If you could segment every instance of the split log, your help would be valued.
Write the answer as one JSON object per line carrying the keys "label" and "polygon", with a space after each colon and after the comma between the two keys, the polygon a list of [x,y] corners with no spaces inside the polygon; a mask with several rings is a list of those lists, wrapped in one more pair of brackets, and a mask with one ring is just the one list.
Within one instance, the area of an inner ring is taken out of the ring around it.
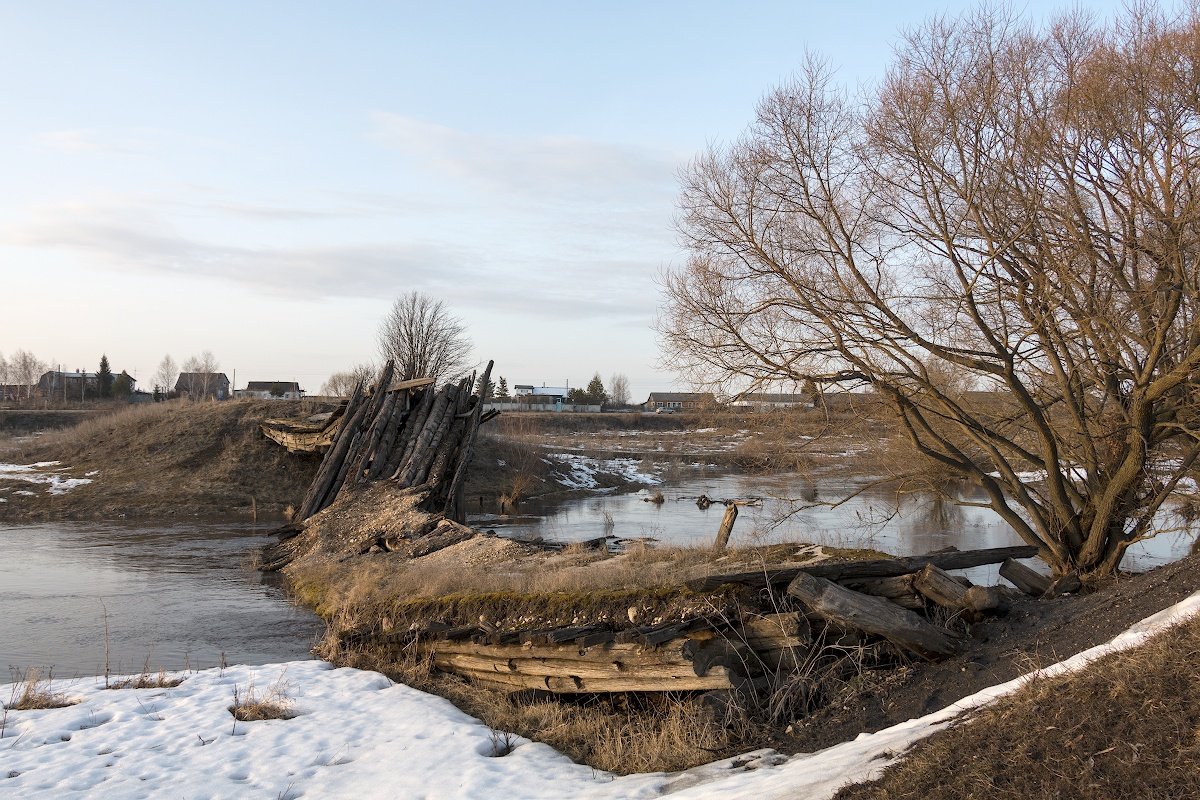
{"label": "split log", "polygon": [[933,625],[914,613],[883,599],[866,595],[844,588],[829,580],[801,572],[788,584],[787,593],[801,601],[809,610],[829,622],[883,637],[897,646],[931,660],[955,654],[959,649],[959,642],[946,630]]}
{"label": "split log", "polygon": [[433,428],[432,435],[427,442],[418,442],[419,455],[415,457],[412,475],[406,482],[410,484],[426,482],[429,472],[448,433],[454,424],[458,402],[465,389],[465,380],[456,387],[447,386],[444,390],[447,396],[447,401],[444,413]]}
{"label": "split log", "polygon": [[1012,583],[1020,590],[1028,594],[1040,597],[1048,591],[1051,585],[1051,580],[1012,558],[1008,558],[1000,567],[999,574]]}
{"label": "split log", "polygon": [[364,483],[368,478],[368,470],[373,458],[378,456],[377,451],[392,417],[398,397],[398,393],[384,393],[385,398],[378,412],[371,423],[366,436],[364,445],[355,465],[350,472],[348,480],[353,483],[358,484]]}
{"label": "split log", "polygon": [[406,408],[409,396],[409,390],[402,390],[395,393],[396,397],[393,409],[378,446],[377,451],[372,458],[370,471],[368,475],[368,480],[377,480],[385,476],[385,470],[397,443],[397,439],[404,426],[405,421],[409,418],[409,412]]}
{"label": "split log", "polygon": [[724,551],[726,547],[738,515],[738,508],[736,504],[731,504],[727,507],[718,531],[714,547],[717,552]]}
{"label": "split log", "polygon": [[411,444],[406,460],[394,477],[402,485],[406,486],[418,482],[413,479],[419,464],[443,419],[451,399],[452,387],[448,386],[436,394],[430,411],[422,428]]}
{"label": "split log", "polygon": [[835,581],[853,578],[893,577],[918,571],[930,562],[945,570],[967,568],[996,563],[1013,558],[1029,558],[1037,555],[1037,548],[1031,545],[977,550],[941,552],[903,558],[838,562],[819,562],[802,566],[710,575],[688,582],[686,586],[697,591],[711,591],[726,583],[742,584],[754,588],[786,585],[802,573]]}

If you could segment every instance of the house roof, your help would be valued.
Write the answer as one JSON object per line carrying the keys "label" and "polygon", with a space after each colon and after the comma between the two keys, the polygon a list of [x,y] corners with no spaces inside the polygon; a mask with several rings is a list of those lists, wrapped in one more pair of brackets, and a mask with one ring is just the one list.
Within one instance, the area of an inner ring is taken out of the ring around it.
{"label": "house roof", "polygon": [[291,381],[249,381],[246,386],[246,391],[271,392],[275,386],[285,392],[299,392],[300,388],[297,382]]}

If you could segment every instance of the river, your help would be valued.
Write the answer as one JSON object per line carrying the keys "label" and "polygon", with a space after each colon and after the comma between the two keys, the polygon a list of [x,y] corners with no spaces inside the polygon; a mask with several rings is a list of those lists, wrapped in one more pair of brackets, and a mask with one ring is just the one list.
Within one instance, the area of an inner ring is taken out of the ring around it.
{"label": "river", "polygon": [[[899,494],[893,486],[873,485],[863,477],[809,476],[788,473],[764,475],[703,473],[631,494],[603,495],[550,504],[532,500],[521,503],[519,516],[478,515],[471,523],[507,536],[573,542],[611,534],[623,539],[648,539],[663,545],[692,546],[711,544],[726,508],[718,503],[703,511],[695,502],[700,494],[715,499],[763,498],[760,505],[741,506],[730,543],[735,546],[803,542],[850,548],[870,548],[897,555],[920,554],[952,545],[962,550],[1022,544],[1014,530],[991,510],[938,499],[928,493]],[[1122,566],[1128,570],[1145,570],[1186,556],[1195,536],[1190,531],[1166,534],[1131,547]],[[982,501],[982,495],[963,486],[957,497],[965,501]],[[973,580],[990,580],[996,567],[971,573]],[[660,490],[665,500],[660,504],[647,501]]]}
{"label": "river", "polygon": [[152,669],[207,668],[227,663],[258,664],[307,658],[324,625],[311,613],[289,603],[278,578],[257,573],[247,566],[253,554],[267,542],[261,532],[248,527],[215,524],[134,525],[63,523],[0,525],[0,666],[15,670],[52,668],[56,677],[104,674],[106,639],[111,673],[138,673],[146,664]]}

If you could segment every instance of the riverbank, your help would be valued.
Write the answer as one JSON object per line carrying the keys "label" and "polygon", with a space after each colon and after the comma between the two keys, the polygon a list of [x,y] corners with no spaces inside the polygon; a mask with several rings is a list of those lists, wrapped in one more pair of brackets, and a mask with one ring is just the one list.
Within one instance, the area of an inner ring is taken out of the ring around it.
{"label": "riverbank", "polygon": [[[550,748],[479,723],[443,700],[394,682],[375,672],[333,668],[321,661],[253,667],[235,667],[163,677],[183,680],[177,685],[111,690],[98,679],[54,683],[41,689],[70,706],[5,713],[0,738],[0,791],[31,798],[141,798],[148,792],[184,797],[320,797],[535,798],[649,798],[668,793],[677,798],[829,798],[845,785],[875,778],[913,743],[947,728],[962,712],[992,702],[992,714],[1005,714],[1040,686],[1026,677],[986,688],[952,706],[814,754],[783,755],[763,749],[680,772],[616,776],[573,763]],[[1083,682],[1112,664],[1087,665],[1113,653],[1161,643],[1150,639],[1167,625],[1195,617],[1200,595],[1194,595],[1110,641],[1042,672],[1042,677],[1084,670],[1066,683]],[[289,718],[237,723],[229,709],[248,694],[273,698]],[[1136,796],[1158,776],[1144,769],[1124,783],[1108,782],[1099,796]],[[961,725],[958,755],[974,752],[973,761],[991,757],[972,746],[979,725]],[[923,797],[959,797],[953,768]],[[24,686],[0,686],[4,698],[17,698]],[[1122,742],[1137,749],[1136,735]]]}

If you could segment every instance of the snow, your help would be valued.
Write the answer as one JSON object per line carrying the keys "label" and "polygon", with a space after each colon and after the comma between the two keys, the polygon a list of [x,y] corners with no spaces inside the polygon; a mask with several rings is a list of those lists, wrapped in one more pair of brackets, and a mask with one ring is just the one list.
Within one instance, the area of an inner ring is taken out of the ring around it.
{"label": "snow", "polygon": [[567,473],[557,476],[556,481],[567,488],[596,490],[600,487],[596,477],[600,472],[617,476],[627,482],[654,485],[662,483],[658,477],[640,471],[641,460],[631,458],[599,459],[569,453],[557,453],[548,456],[549,463],[556,463],[567,469]]}
{"label": "snow", "polygon": [[[62,494],[72,489],[92,482],[91,477],[79,478],[72,478],[62,473],[70,467],[61,467],[59,461],[48,461],[25,465],[0,463],[0,480],[6,479],[46,485],[48,494]],[[22,491],[15,494],[31,495],[35,493]],[[98,474],[89,471],[88,476]]]}
{"label": "snow", "polygon": [[[380,674],[309,661],[254,667],[243,666],[181,674],[186,680],[176,688],[107,691],[99,677],[55,682],[52,689],[79,701],[68,708],[8,713],[0,743],[0,798],[194,798],[287,797],[372,798],[650,798],[667,794],[678,800],[734,798],[828,798],[847,782],[873,779],[911,744],[947,726],[957,715],[1016,690],[1034,677],[1072,672],[1109,653],[1138,646],[1156,632],[1200,612],[1200,592],[1137,624],[1113,640],[1043,670],[985,690],[934,713],[815,753],[786,757],[766,749],[673,774],[653,773],[620,777],[578,765],[545,745],[493,731],[444,700],[390,681]],[[294,719],[235,724],[228,710],[235,687],[242,692],[252,685],[260,695],[276,687],[293,702]],[[0,698],[13,697],[15,685],[0,686]],[[507,755],[497,756],[497,744],[516,745]]]}

